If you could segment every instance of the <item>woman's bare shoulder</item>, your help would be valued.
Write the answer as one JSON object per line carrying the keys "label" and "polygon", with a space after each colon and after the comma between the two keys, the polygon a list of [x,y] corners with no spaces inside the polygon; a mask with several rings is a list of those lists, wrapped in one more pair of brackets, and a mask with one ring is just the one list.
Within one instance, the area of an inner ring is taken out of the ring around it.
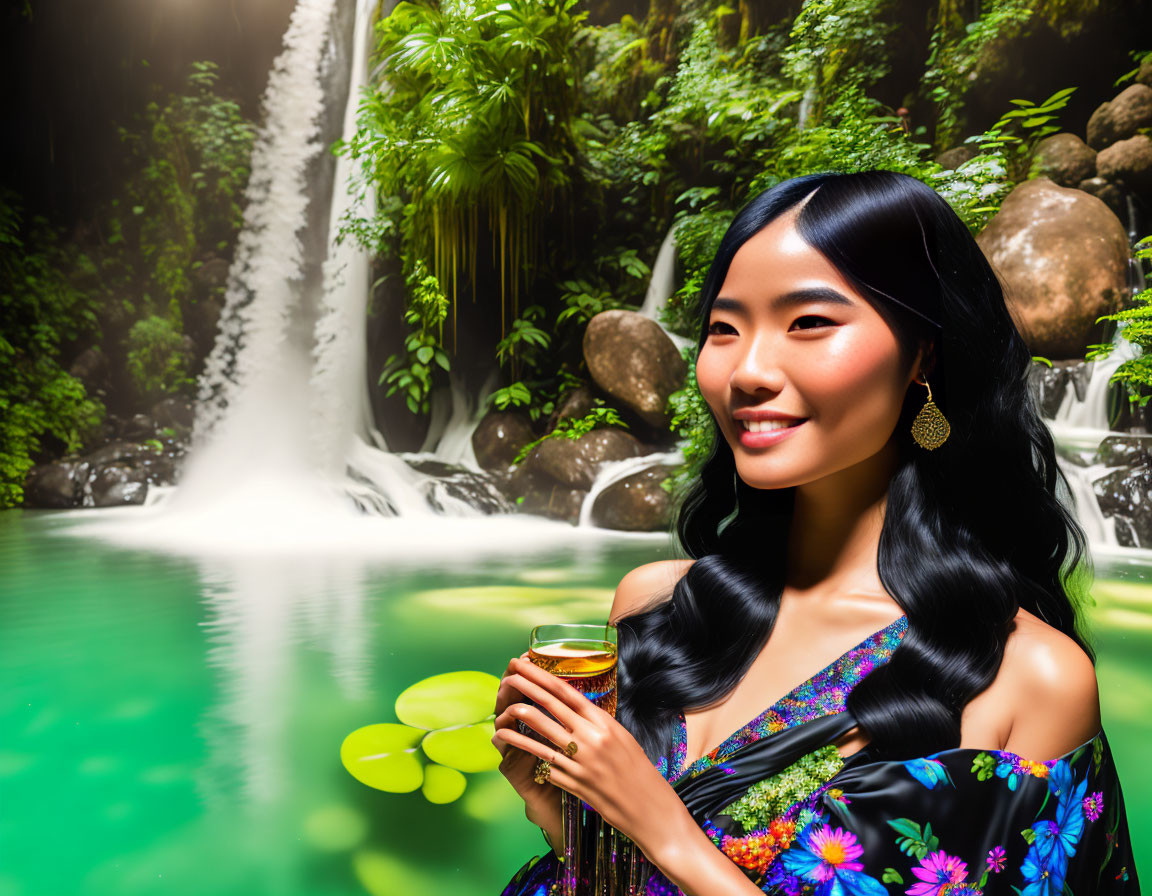
{"label": "woman's bare shoulder", "polygon": [[1003,678],[1001,693],[1010,694],[1011,708],[1010,733],[1003,749],[1031,759],[1046,760],[1061,756],[1095,736],[1101,726],[1097,679],[1093,662],[1076,641],[1022,607],[1016,616],[1014,629],[1008,639],[997,683]]}
{"label": "woman's bare shoulder", "polygon": [[626,574],[617,586],[608,620],[613,623],[642,609],[650,602],[667,599],[671,594],[676,584],[695,561],[686,559],[650,562],[637,567]]}

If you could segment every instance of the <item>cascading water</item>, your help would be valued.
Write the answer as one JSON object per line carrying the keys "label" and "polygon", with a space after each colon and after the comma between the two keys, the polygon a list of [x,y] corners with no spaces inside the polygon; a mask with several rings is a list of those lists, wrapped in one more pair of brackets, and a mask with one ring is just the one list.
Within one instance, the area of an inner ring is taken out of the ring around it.
{"label": "cascading water", "polygon": [[[478,549],[529,553],[572,544],[572,525],[513,513],[487,518],[484,508],[513,509],[491,481],[480,474],[470,441],[488,393],[498,385],[492,376],[476,396],[456,378],[433,395],[433,421],[421,453],[393,454],[373,423],[367,387],[366,328],[370,281],[369,256],[351,239],[337,241],[338,228],[351,208],[358,217],[372,214],[372,189],[360,190],[351,158],[329,158],[325,150],[337,136],[353,137],[362,88],[367,84],[373,20],[389,11],[395,0],[353,0],[328,0],[298,0],[263,98],[263,121],[253,152],[244,223],[230,271],[217,338],[202,375],[192,445],[178,487],[150,488],[146,508],[111,509],[75,522],[74,534],[197,554],[278,554],[288,550],[388,554],[410,560]],[[599,538],[594,526],[580,532]],[[470,523],[485,516],[483,528]]]}
{"label": "cascading water", "polygon": [[[253,155],[244,226],[232,267],[217,340],[201,379],[193,448],[181,485],[169,501],[179,507],[240,501],[265,506],[273,494],[290,501],[305,491],[329,503],[348,503],[382,514],[414,516],[434,513],[418,485],[423,478],[391,453],[370,419],[365,378],[365,323],[369,283],[369,258],[353,240],[337,241],[339,225],[354,202],[349,186],[353,162],[345,155],[336,160],[323,244],[325,253],[318,286],[305,277],[307,258],[301,240],[314,190],[309,181],[310,168],[326,142],[320,123],[330,100],[324,88],[325,67],[335,63],[338,53],[338,10],[335,0],[301,0],[294,12],[264,98],[265,119]],[[357,0],[353,26],[348,82],[341,132],[346,139],[354,134],[358,101],[366,78],[374,2]],[[359,201],[371,204],[371,189]]]}

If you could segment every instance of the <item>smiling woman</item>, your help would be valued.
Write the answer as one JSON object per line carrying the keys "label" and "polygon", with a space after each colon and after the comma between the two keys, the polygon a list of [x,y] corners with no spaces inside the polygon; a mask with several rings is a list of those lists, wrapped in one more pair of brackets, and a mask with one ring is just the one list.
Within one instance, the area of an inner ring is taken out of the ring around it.
{"label": "smiling woman", "polygon": [[[502,769],[559,851],[559,788],[573,793],[637,845],[653,867],[638,893],[706,896],[737,893],[1057,896],[1138,892],[1123,798],[1101,723],[1094,662],[1078,617],[1087,584],[1084,534],[1056,495],[1061,479],[1051,438],[1027,388],[1031,356],[1008,314],[999,281],[963,223],[933,189],[906,175],[876,170],[849,174],[823,173],[786,181],[755,198],[731,223],[702,289],[696,376],[718,432],[710,458],[679,509],[676,534],[691,560],[646,564],[621,581],[610,617],[619,633],[617,716],[607,716],[554,676],[514,659],[501,685],[495,727]],[[525,864],[503,896],[549,894],[560,872],[553,853]],[[528,785],[523,770],[546,759],[551,776]],[[549,740],[540,744],[514,729],[519,720]]]}

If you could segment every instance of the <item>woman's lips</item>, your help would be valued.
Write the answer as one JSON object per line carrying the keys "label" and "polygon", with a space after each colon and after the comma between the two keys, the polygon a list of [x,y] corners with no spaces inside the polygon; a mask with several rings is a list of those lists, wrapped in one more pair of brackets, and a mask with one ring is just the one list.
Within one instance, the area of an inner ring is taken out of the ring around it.
{"label": "woman's lips", "polygon": [[801,427],[807,418],[805,418],[790,426],[763,432],[753,432],[746,429],[741,421],[737,421],[740,442],[743,447],[756,448],[775,444],[784,439]]}

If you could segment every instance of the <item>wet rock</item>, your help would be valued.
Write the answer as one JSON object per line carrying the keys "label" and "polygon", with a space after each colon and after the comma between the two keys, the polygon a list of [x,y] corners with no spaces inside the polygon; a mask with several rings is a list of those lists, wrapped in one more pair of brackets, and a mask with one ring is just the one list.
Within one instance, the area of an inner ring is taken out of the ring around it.
{"label": "wet rock", "polygon": [[1113,183],[1100,176],[1096,176],[1080,182],[1077,188],[1088,193],[1103,201],[1120,220],[1125,220],[1127,213],[1126,205],[1122,191]]}
{"label": "wet rock", "polygon": [[548,430],[551,431],[561,419],[580,419],[589,414],[596,407],[595,396],[588,386],[582,385],[568,391],[562,398],[548,423]]}
{"label": "wet rock", "polygon": [[1092,115],[1087,126],[1087,144],[1094,149],[1101,150],[1113,143],[1132,137],[1141,128],[1152,126],[1152,87],[1140,82],[1128,86],[1112,100],[1101,104]]}
{"label": "wet rock", "polygon": [[151,408],[151,416],[159,428],[191,429],[194,422],[194,406],[188,399],[176,397],[169,397],[158,402]]}
{"label": "wet rock", "polygon": [[500,489],[498,479],[486,473],[479,473],[462,466],[426,459],[419,460],[405,458],[406,462],[416,470],[427,475],[429,479],[420,485],[431,507],[439,513],[451,513],[462,505],[487,515],[514,513],[515,508]]}
{"label": "wet rock", "polygon": [[157,427],[152,418],[144,414],[135,414],[124,426],[121,431],[121,438],[129,440],[143,440],[155,437]]}
{"label": "wet rock", "polygon": [[619,429],[596,429],[576,439],[554,437],[545,440],[533,450],[534,464],[538,470],[560,483],[574,489],[590,490],[602,463],[620,460],[641,455],[643,448],[641,443],[634,437]]}
{"label": "wet rock", "polygon": [[1071,388],[1075,392],[1076,400],[1083,401],[1091,373],[1089,363],[1081,359],[1054,361],[1051,367],[1038,362],[1033,364],[1030,370],[1029,382],[1043,418],[1054,419]]}
{"label": "wet rock", "polygon": [[491,411],[483,417],[472,434],[473,450],[480,468],[491,471],[506,470],[513,461],[522,447],[535,438],[529,418],[525,413],[512,411]]}
{"label": "wet rock", "polygon": [[683,386],[687,366],[676,347],[656,322],[634,311],[616,309],[602,312],[591,319],[585,331],[583,342],[583,352],[590,373],[597,386],[632,410],[647,423],[655,427],[667,428],[670,418],[667,406],[669,395]]}
{"label": "wet rock", "polygon": [[1141,134],[1115,143],[1098,153],[1098,174],[1110,181],[1119,181],[1134,191],[1140,193],[1152,193],[1152,138]]}
{"label": "wet rock", "polygon": [[653,531],[666,530],[671,523],[672,505],[671,497],[661,484],[673,470],[669,467],[658,465],[629,475],[608,485],[596,496],[591,511],[591,520],[595,525],[607,528],[634,531]]}
{"label": "wet rock", "polygon": [[1078,187],[1081,181],[1094,177],[1096,173],[1096,152],[1086,145],[1077,135],[1065,132],[1056,134],[1044,139],[1037,145],[1032,161],[1030,177],[1045,176],[1063,187]]}
{"label": "wet rock", "polygon": [[96,395],[106,392],[109,386],[108,379],[109,368],[107,358],[98,347],[91,347],[82,352],[71,365],[69,369],[70,374],[81,381],[89,395]]}
{"label": "wet rock", "polygon": [[1119,219],[1102,201],[1082,191],[1060,187],[1044,176],[1019,184],[1003,202],[1000,210],[976,240],[1006,284],[1008,305],[1033,354],[1053,359],[1083,358],[1087,345],[1099,340],[1097,317],[1117,311],[1127,292],[1129,249],[1127,234]]}
{"label": "wet rock", "polygon": [[1152,465],[1152,436],[1126,435],[1124,436],[1108,436],[1102,440],[1097,450],[1096,461],[1110,467],[1120,467],[1142,465]]}
{"label": "wet rock", "polygon": [[24,486],[24,506],[51,509],[73,508],[79,505],[81,497],[81,488],[77,473],[77,463],[69,461],[58,461],[52,463],[37,465],[30,470]]}
{"label": "wet rock", "polygon": [[82,461],[93,467],[99,467],[117,462],[134,462],[154,452],[148,447],[121,440],[116,440],[82,457]]}
{"label": "wet rock", "polygon": [[526,461],[517,467],[509,478],[507,494],[520,512],[546,516],[576,524],[587,490],[574,489],[560,483],[537,469]]}
{"label": "wet rock", "polygon": [[174,485],[178,475],[178,463],[184,448],[173,443],[166,448],[156,443],[144,445],[118,439],[84,455],[68,457],[54,463],[34,468],[27,480],[24,505],[30,507],[55,508],[89,506],[102,507],[143,503],[149,485]]}
{"label": "wet rock", "polygon": [[1141,464],[1136,466],[1119,469],[1094,481],[1093,486],[1100,508],[1104,515],[1116,517],[1115,528],[1118,541],[1122,546],[1147,548],[1152,547],[1152,465]]}
{"label": "wet rock", "polygon": [[971,145],[963,144],[949,149],[936,156],[936,162],[946,169],[955,169],[976,156],[977,152],[976,148]]}
{"label": "wet rock", "polygon": [[143,504],[147,493],[147,482],[143,468],[117,466],[113,465],[104,467],[93,477],[91,485],[91,493],[94,506],[102,507]]}

